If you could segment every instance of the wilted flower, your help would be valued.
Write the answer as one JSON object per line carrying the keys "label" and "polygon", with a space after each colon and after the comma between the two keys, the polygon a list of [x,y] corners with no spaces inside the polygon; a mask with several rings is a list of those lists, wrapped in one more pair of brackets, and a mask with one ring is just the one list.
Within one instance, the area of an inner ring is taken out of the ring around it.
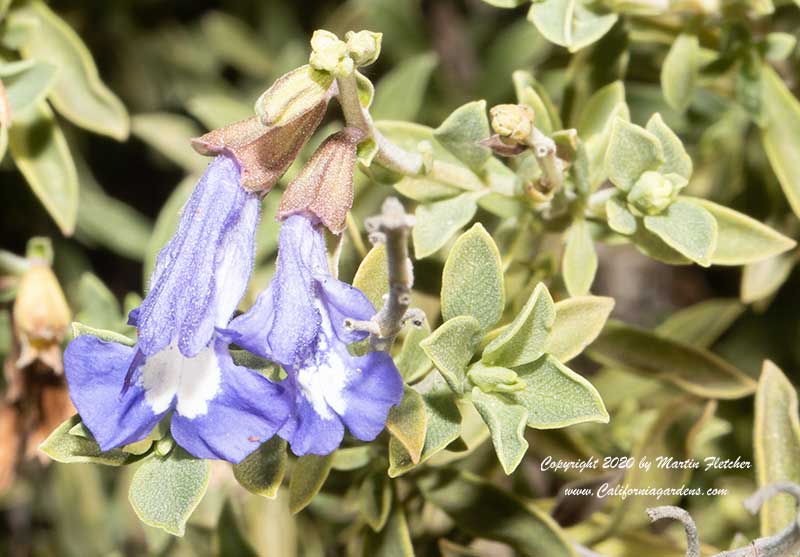
{"label": "wilted flower", "polygon": [[354,127],[348,127],[327,138],[288,187],[282,197],[278,217],[283,219],[296,214],[302,214],[314,222],[320,222],[334,233],[339,234],[345,229],[347,214],[352,206],[354,194],[353,184],[357,145],[365,136],[364,132]]}
{"label": "wilted flower", "polygon": [[137,326],[139,336],[137,346],[131,347],[83,335],[71,342],[65,353],[66,372],[72,399],[84,422],[104,451],[143,439],[158,422],[172,409],[171,432],[178,444],[198,458],[219,458],[237,463],[259,446],[259,442],[270,438],[285,421],[288,410],[284,389],[252,370],[234,365],[224,342],[215,334],[215,329],[226,325],[243,295],[252,270],[255,234],[260,210],[260,197],[240,187],[241,171],[236,161],[228,156],[219,156],[211,163],[186,204],[176,234],[160,252],[150,281],[150,289],[140,308],[131,312],[130,323]]}
{"label": "wilted flower", "polygon": [[232,321],[226,333],[238,345],[282,365],[289,376],[284,382],[292,393],[295,406],[288,421],[277,433],[288,441],[294,454],[328,454],[337,448],[343,439],[345,426],[359,439],[370,442],[383,430],[389,410],[402,398],[403,382],[390,356],[383,352],[373,352],[363,356],[353,356],[347,345],[365,338],[367,333],[346,329],[345,319],[368,320],[376,310],[361,291],[332,277],[327,263],[323,233],[303,216],[290,216],[281,227],[276,275],[250,310]]}
{"label": "wilted flower", "polygon": [[15,334],[20,344],[21,353],[16,365],[21,368],[29,365],[38,359],[55,371],[60,373],[63,369],[61,355],[61,345],[72,317],[63,292],[47,261],[35,258],[30,260],[30,267],[20,278],[13,310],[13,318]]}

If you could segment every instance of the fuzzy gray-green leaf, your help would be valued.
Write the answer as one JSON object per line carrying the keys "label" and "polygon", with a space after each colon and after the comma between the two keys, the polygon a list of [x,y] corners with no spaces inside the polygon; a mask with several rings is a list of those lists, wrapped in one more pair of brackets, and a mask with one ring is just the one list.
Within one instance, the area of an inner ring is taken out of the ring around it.
{"label": "fuzzy gray-green leaf", "polygon": [[510,403],[501,396],[481,391],[477,386],[472,389],[472,401],[491,433],[492,441],[499,460],[506,474],[511,474],[517,467],[526,453],[528,446],[524,436],[524,431],[527,423],[528,411],[521,405]]}
{"label": "fuzzy gray-green leaf", "polygon": [[537,359],[544,353],[553,324],[556,316],[554,303],[546,287],[540,283],[534,289],[525,305],[510,324],[503,328],[500,334],[487,345],[482,354],[482,360],[489,365],[500,365],[508,368],[532,362]]}
{"label": "fuzzy gray-green leaf", "polygon": [[75,415],[64,422],[55,429],[39,447],[42,452],[57,462],[70,463],[88,462],[112,466],[126,465],[136,461],[138,456],[119,449],[113,449],[106,451],[102,451],[95,440],[90,436],[70,434],[71,430],[82,423],[79,416]]}
{"label": "fuzzy gray-green leaf", "polygon": [[288,461],[286,441],[276,436],[265,442],[242,461],[232,467],[234,476],[240,485],[252,493],[270,498],[275,497],[283,480]]}
{"label": "fuzzy gray-green leaf", "polygon": [[480,171],[484,166],[491,156],[490,149],[478,144],[480,141],[489,137],[491,132],[486,112],[486,101],[481,100],[467,103],[458,108],[450,114],[434,132],[434,138],[460,160],[476,171]]}
{"label": "fuzzy gray-green leaf", "polygon": [[672,108],[679,111],[684,111],[691,102],[698,76],[700,47],[697,35],[682,33],[675,38],[662,66],[661,73],[661,84],[665,99]]}
{"label": "fuzzy gray-green leaf", "polygon": [[419,344],[447,382],[451,389],[458,393],[463,392],[466,368],[473,356],[481,340],[481,331],[479,322],[473,317],[468,315],[461,315],[448,320],[439,327],[433,333]]}
{"label": "fuzzy gray-green leaf", "polygon": [[330,472],[334,456],[333,453],[323,456],[310,454],[298,458],[292,470],[289,488],[290,496],[289,507],[292,513],[298,513],[306,507],[323,486]]}
{"label": "fuzzy gray-green leaf", "polygon": [[566,245],[562,261],[562,276],[570,296],[579,296],[587,294],[590,290],[597,270],[598,260],[590,230],[585,220],[579,219],[573,223],[566,235]]}
{"label": "fuzzy gray-green leaf", "polygon": [[614,306],[614,299],[609,297],[591,296],[568,298],[555,304],[555,318],[545,351],[561,362],[566,362],[578,355],[597,338],[604,326]]}
{"label": "fuzzy gray-green leaf", "polygon": [[619,188],[624,191],[630,190],[634,184],[644,172],[658,169],[664,162],[664,154],[659,138],[643,128],[617,117],[613,125],[605,158],[605,171],[610,180]]}
{"label": "fuzzy gray-green leaf", "polygon": [[718,229],[716,220],[709,211],[700,206],[680,199],[668,207],[664,213],[657,215],[644,217],[644,225],[651,232],[656,235],[670,247],[691,260],[703,266],[709,266],[712,262],[712,257],[716,249]]}
{"label": "fuzzy gray-green leaf", "polygon": [[434,253],[444,246],[451,238],[457,232],[472,220],[477,210],[477,203],[474,195],[470,193],[465,193],[458,196],[445,200],[419,206],[415,213],[415,225],[412,231],[412,237],[416,259],[422,259]]}
{"label": "fuzzy gray-green leaf", "polygon": [[504,278],[498,249],[493,240],[479,222],[469,230],[460,236],[454,245],[444,266],[441,291],[442,315],[445,320],[462,315],[472,315],[480,324],[482,330],[486,331],[500,319],[505,306]]}
{"label": "fuzzy gray-green leaf", "polygon": [[143,462],[134,475],[129,488],[129,497],[136,514],[145,524],[162,529],[176,536],[184,535],[186,522],[203,497],[208,485],[210,469],[208,461],[194,458],[177,445],[167,456],[163,457],[154,454]]}

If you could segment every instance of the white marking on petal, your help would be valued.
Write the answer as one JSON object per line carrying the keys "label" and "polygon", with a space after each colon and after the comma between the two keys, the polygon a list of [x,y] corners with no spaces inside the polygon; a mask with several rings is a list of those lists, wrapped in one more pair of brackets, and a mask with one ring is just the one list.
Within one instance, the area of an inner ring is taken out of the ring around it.
{"label": "white marking on petal", "polygon": [[346,411],[347,403],[343,392],[351,380],[353,370],[349,368],[336,349],[330,345],[329,339],[334,338],[334,343],[339,341],[335,339],[328,315],[322,307],[317,303],[318,308],[322,316],[322,324],[317,346],[313,353],[298,366],[297,379],[303,395],[311,404],[315,412],[324,420],[334,419],[334,412],[340,416]]}
{"label": "white marking on petal", "polygon": [[148,358],[142,369],[141,384],[145,391],[145,400],[154,413],[162,413],[168,409],[177,396],[177,411],[186,418],[192,419],[208,413],[208,403],[220,389],[221,373],[215,352],[211,347],[204,348],[195,358],[187,358],[182,355],[175,344],[171,344],[167,348]]}

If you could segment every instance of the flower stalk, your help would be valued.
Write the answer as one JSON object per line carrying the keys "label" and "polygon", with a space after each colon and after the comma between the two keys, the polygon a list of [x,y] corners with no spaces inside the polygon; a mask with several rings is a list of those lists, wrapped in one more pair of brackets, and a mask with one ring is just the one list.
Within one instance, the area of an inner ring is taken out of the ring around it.
{"label": "flower stalk", "polygon": [[[796,554],[800,549],[800,522],[796,519],[784,529],[773,536],[759,538],[744,547],[718,553],[714,557],[783,557]],[[700,544],[698,530],[690,514],[681,508],[672,506],[662,506],[646,510],[652,522],[665,518],[681,521],[684,526],[687,538],[687,548],[686,557],[700,557]],[[757,514],[763,504],[768,500],[776,495],[783,493],[793,496],[800,508],[800,486],[791,482],[782,482],[762,487],[744,502],[745,508],[752,514]]]}
{"label": "flower stalk", "polygon": [[406,213],[401,203],[395,198],[388,198],[383,205],[381,214],[371,217],[365,221],[365,226],[369,234],[369,238],[373,245],[384,244],[386,249],[389,284],[389,292],[385,295],[382,308],[368,321],[347,320],[345,326],[352,330],[369,332],[369,347],[374,351],[389,351],[394,340],[406,323],[410,321],[415,327],[421,327],[426,316],[420,309],[409,309],[411,302],[411,289],[413,285],[413,269],[408,252],[409,233],[414,224],[414,216]]}

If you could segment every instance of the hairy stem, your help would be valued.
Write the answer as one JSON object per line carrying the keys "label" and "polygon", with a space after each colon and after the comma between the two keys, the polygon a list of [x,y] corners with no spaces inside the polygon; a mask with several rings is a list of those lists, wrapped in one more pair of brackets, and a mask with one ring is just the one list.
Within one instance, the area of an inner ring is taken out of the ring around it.
{"label": "hairy stem", "polygon": [[[744,547],[718,553],[713,557],[784,557],[798,554],[800,550],[800,524],[797,518],[783,530],[772,536],[759,538]],[[665,506],[646,510],[652,521],[669,518],[682,522],[686,531],[687,539],[687,557],[700,557],[699,536],[694,522],[688,512],[677,507]],[[800,507],[800,486],[790,482],[782,482],[763,487],[745,501],[744,505],[749,512],[756,514],[764,503],[769,499],[780,493],[792,495]]]}
{"label": "hairy stem", "polygon": [[370,218],[364,221],[372,244],[384,243],[386,249],[389,291],[385,296],[383,306],[370,321],[358,321],[348,320],[345,325],[352,329],[370,332],[369,343],[373,351],[388,351],[397,335],[408,320],[416,326],[421,326],[426,316],[419,310],[409,309],[411,301],[411,289],[413,285],[413,269],[408,253],[408,235],[414,223],[414,217],[405,212],[401,203],[395,198],[388,198],[383,205],[381,214]]}

